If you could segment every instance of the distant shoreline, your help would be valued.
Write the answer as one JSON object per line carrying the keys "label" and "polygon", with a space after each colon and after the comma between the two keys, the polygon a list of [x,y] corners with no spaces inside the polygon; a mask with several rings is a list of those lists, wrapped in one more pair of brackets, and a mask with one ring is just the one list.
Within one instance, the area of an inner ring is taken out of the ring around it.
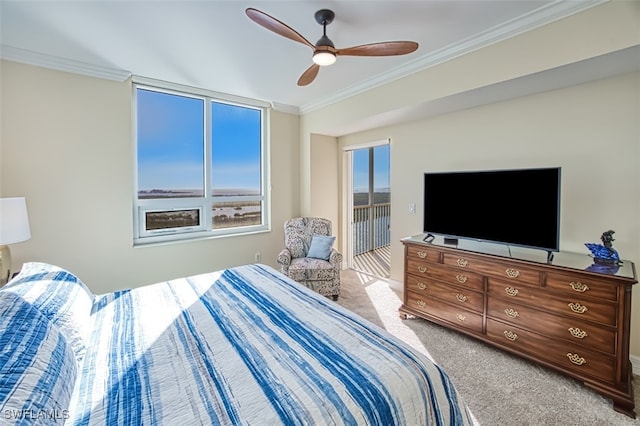
{"label": "distant shoreline", "polygon": [[[202,190],[188,189],[174,189],[170,190],[154,189],[149,190],[142,190],[138,192],[138,199],[183,198],[198,198],[203,196]],[[239,188],[214,189],[212,196],[217,197],[250,196],[261,196],[260,191],[255,189]],[[383,188],[374,192],[373,197],[373,204],[383,204],[390,203],[390,193],[387,188]],[[369,192],[353,192],[353,202],[354,206],[362,206],[369,205]]]}
{"label": "distant shoreline", "polygon": [[[152,189],[148,190],[142,190],[138,191],[138,199],[163,198],[186,198],[203,197],[203,191],[196,189],[173,189],[169,190],[157,189]],[[261,196],[260,190],[243,188],[226,188],[222,189],[214,189],[211,196]]]}

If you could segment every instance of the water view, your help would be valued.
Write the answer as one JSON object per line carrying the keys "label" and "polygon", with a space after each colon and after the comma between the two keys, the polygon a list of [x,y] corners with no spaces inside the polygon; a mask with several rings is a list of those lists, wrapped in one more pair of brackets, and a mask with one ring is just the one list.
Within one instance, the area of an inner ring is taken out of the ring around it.
{"label": "water view", "polygon": [[[262,221],[262,200],[236,200],[234,201],[214,201],[212,205],[212,215],[213,229],[219,229],[243,226],[260,225]],[[199,209],[192,209],[176,210],[172,209],[167,211],[155,211],[146,213],[146,230],[152,230],[196,226],[200,224]],[[187,198],[202,198],[202,191],[189,189],[167,190],[152,189],[154,190],[139,191],[138,199]],[[258,191],[246,189],[223,189],[213,191],[212,196],[217,197],[248,196],[260,196]]]}

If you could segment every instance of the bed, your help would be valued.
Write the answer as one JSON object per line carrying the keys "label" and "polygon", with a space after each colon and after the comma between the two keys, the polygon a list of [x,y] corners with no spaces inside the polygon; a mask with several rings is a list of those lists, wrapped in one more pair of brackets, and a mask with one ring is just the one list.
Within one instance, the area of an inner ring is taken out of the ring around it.
{"label": "bed", "polygon": [[0,291],[0,418],[9,424],[36,421],[40,424],[107,425],[207,424],[226,425],[284,424],[291,425],[457,425],[472,424],[470,413],[445,372],[438,365],[373,324],[295,282],[267,265],[247,265],[106,294],[95,294],[73,273],[53,265],[34,262],[25,264],[19,274]]}

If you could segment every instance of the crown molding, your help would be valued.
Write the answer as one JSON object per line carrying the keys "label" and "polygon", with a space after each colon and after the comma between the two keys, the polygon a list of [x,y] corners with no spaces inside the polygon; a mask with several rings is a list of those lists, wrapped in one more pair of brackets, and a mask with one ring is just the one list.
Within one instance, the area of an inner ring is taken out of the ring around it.
{"label": "crown molding", "polygon": [[300,113],[303,115],[337,102],[434,66],[479,49],[513,37],[558,20],[581,12],[611,0],[594,0],[572,1],[557,0],[553,3],[541,7],[535,10],[472,36],[461,41],[432,52],[404,65],[360,82],[337,93],[299,107]]}
{"label": "crown molding", "polygon": [[0,58],[6,60],[38,66],[51,69],[100,78],[123,82],[131,76],[131,72],[115,68],[94,65],[74,60],[68,59],[2,44],[0,44]]}
{"label": "crown molding", "polygon": [[[0,59],[3,59],[36,66],[93,77],[100,78],[122,82],[133,76],[130,71],[114,68],[95,65],[28,50],[14,47],[8,45],[0,44]],[[277,111],[297,115],[301,114],[298,107],[286,104],[265,101],[267,105]],[[143,79],[136,76],[137,80]]]}
{"label": "crown molding", "polygon": [[275,102],[270,102],[270,106],[276,111],[294,115],[300,115],[300,109],[296,106]]}

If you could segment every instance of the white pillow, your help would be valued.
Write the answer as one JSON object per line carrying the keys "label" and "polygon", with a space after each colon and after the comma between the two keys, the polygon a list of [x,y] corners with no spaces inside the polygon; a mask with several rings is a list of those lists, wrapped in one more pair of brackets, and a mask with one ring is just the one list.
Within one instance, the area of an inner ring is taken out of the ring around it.
{"label": "white pillow", "polygon": [[0,292],[0,412],[4,417],[13,412],[15,424],[32,423],[34,416],[44,415],[46,417],[38,420],[37,424],[63,424],[69,416],[69,406],[77,377],[78,365],[73,350],[60,330],[41,312],[18,295],[10,292]]}
{"label": "white pillow", "polygon": [[94,295],[81,280],[71,273],[57,266],[36,262],[31,262],[25,264],[18,275],[11,282],[1,289],[0,293],[5,292],[15,293],[31,304],[42,313],[54,324],[58,327],[74,350],[78,361],[82,360],[86,351],[85,340],[89,330],[90,322],[90,317],[94,299]]}

